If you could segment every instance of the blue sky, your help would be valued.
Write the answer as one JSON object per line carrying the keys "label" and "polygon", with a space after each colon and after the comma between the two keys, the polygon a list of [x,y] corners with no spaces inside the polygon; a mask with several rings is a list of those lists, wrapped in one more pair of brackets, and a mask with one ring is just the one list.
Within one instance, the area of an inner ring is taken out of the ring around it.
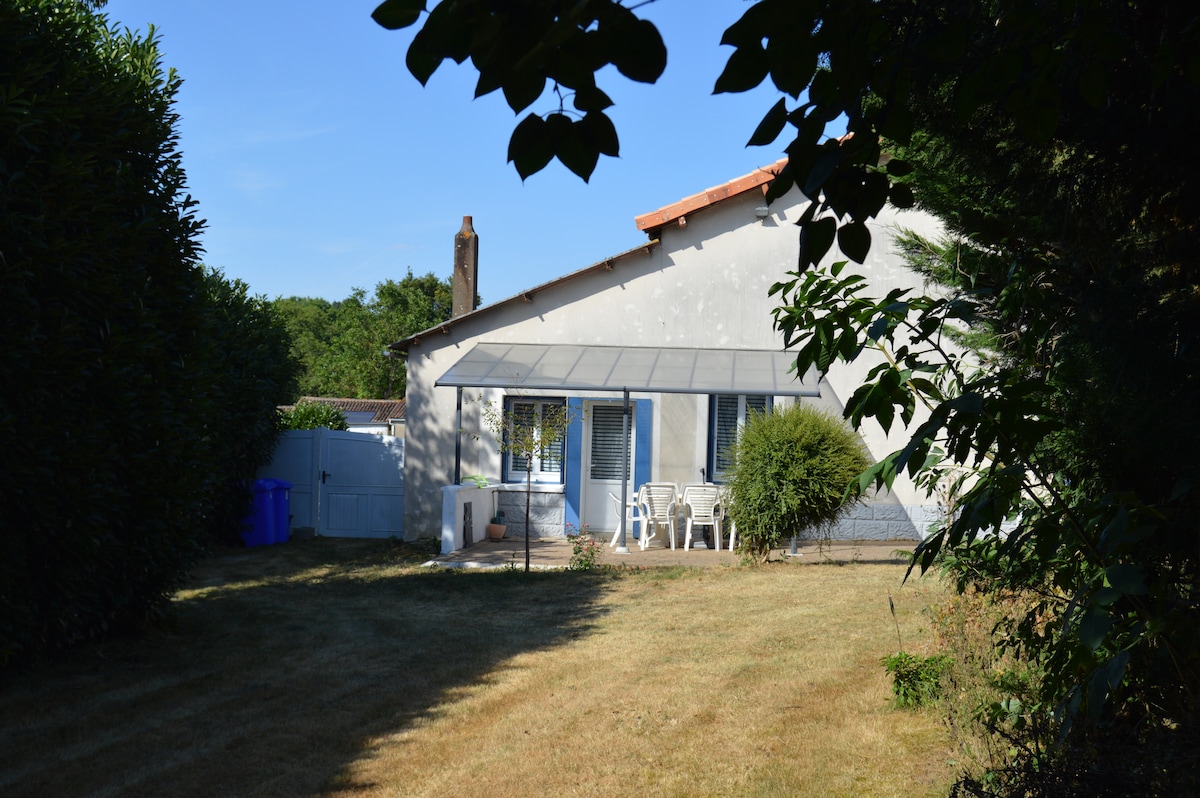
{"label": "blue sky", "polygon": [[[414,30],[387,32],[370,20],[373,0],[169,0],[111,0],[103,10],[111,22],[145,32],[148,22],[156,26],[165,65],[177,69],[184,81],[177,103],[181,149],[191,192],[209,226],[204,234],[205,262],[248,284],[255,295],[345,298],[356,287],[370,291],[383,280],[430,272],[447,278],[452,270],[453,237],[469,214],[480,237],[479,294],[488,304],[646,241],[632,218],[778,160],[781,147],[744,147],[761,117],[779,96],[769,85],[742,96],[710,94],[731,49],[719,45],[721,34],[746,8],[745,0],[656,0],[638,12],[656,22],[668,48],[668,70],[656,86],[631,83],[609,68],[598,83],[617,103],[610,113],[621,137],[621,157],[602,158],[588,185],[556,162],[523,183],[506,157],[508,137],[517,120],[498,92],[473,101],[475,72],[447,61],[424,88],[404,68],[404,55]],[[555,108],[548,92],[532,109],[542,114]]]}

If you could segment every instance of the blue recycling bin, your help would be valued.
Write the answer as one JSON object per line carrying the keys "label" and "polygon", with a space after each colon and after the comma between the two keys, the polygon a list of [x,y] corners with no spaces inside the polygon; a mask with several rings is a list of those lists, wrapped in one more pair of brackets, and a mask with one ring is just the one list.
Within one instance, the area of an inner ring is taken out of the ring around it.
{"label": "blue recycling bin", "polygon": [[273,537],[273,542],[278,543],[288,542],[290,538],[290,489],[294,486],[287,480],[267,480],[275,483],[272,494],[274,532]]}
{"label": "blue recycling bin", "polygon": [[246,521],[247,528],[241,533],[247,547],[275,544],[277,537],[276,502],[275,496],[277,481],[270,479],[255,481],[252,486],[252,503],[251,512]]}

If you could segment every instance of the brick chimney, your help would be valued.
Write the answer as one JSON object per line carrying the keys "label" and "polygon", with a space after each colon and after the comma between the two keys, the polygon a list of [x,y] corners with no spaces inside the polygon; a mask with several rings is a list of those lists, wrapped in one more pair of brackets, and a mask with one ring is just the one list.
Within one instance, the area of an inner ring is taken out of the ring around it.
{"label": "brick chimney", "polygon": [[452,317],[461,316],[474,310],[476,306],[478,266],[478,237],[473,229],[471,216],[464,216],[462,226],[454,241],[454,268],[452,280]]}

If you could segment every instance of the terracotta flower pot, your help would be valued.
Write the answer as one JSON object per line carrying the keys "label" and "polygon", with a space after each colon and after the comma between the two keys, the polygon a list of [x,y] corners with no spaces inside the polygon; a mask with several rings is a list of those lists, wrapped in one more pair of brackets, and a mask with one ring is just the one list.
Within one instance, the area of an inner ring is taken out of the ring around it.
{"label": "terracotta flower pot", "polygon": [[506,530],[506,525],[489,523],[486,527],[487,536],[489,540],[499,540],[503,538]]}

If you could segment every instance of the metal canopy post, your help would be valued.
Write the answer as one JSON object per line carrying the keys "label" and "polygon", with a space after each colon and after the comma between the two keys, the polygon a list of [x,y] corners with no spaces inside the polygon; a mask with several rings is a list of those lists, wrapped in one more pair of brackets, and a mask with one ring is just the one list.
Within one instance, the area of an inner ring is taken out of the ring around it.
{"label": "metal canopy post", "polygon": [[626,387],[623,391],[622,429],[623,455],[620,518],[620,533],[615,553],[620,554],[629,554],[626,538],[627,499],[629,476],[629,439],[630,417],[629,391]]}

